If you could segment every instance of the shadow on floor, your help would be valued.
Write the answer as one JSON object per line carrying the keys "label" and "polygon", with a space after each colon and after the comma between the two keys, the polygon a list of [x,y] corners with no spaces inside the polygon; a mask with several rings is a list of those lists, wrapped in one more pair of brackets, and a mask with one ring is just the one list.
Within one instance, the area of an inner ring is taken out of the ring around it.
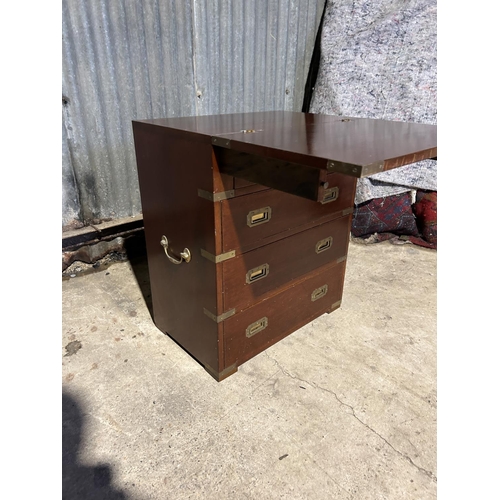
{"label": "shadow on floor", "polygon": [[112,487],[112,470],[109,464],[97,464],[93,466],[82,465],[79,461],[79,450],[83,428],[85,423],[81,407],[74,397],[63,391],[62,398],[62,500],[125,500],[130,498],[121,491]]}
{"label": "shadow on floor", "polygon": [[150,314],[153,319],[153,310],[151,294],[151,290],[148,265],[145,240],[143,231],[142,231],[130,238],[126,239],[125,244],[125,249],[137,282],[140,288]]}

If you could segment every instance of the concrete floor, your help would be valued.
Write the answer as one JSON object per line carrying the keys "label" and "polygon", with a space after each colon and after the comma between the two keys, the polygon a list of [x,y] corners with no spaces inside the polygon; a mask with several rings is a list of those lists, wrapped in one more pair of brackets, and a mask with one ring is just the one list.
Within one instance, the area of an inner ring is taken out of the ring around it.
{"label": "concrete floor", "polygon": [[147,264],[144,259],[113,264],[108,269],[63,281],[63,335],[62,342],[63,414],[63,498],[68,499],[255,499],[430,499],[436,496],[436,252],[411,245],[393,245],[388,242],[368,245],[353,242],[350,246],[343,302],[339,311],[322,316],[240,367],[238,373],[218,384],[197,362],[153,325],[149,308]]}

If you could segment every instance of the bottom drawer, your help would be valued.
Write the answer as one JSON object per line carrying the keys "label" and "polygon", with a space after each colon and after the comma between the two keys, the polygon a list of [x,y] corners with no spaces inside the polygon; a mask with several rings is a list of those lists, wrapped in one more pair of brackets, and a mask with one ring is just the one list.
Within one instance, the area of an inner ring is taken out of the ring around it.
{"label": "bottom drawer", "polygon": [[311,321],[323,313],[332,311],[340,305],[342,294],[346,261],[331,266],[319,273],[313,274],[308,278],[261,302],[224,321],[224,338],[225,366],[239,365]]}

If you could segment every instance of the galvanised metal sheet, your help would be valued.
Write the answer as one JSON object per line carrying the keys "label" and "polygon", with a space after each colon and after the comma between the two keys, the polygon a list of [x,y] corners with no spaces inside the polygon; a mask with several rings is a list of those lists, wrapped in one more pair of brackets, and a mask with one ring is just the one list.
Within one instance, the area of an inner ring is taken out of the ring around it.
{"label": "galvanised metal sheet", "polygon": [[131,124],[131,120],[155,118],[272,110],[300,111],[315,39],[325,0],[143,0],[62,0],[63,68],[63,227],[137,215],[141,209]]}

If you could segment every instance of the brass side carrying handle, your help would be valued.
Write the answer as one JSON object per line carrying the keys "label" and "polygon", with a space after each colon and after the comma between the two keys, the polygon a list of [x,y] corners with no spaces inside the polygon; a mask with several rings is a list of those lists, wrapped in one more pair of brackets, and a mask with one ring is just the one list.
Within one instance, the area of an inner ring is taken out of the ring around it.
{"label": "brass side carrying handle", "polygon": [[163,247],[166,255],[169,260],[173,263],[178,265],[179,264],[180,264],[184,261],[188,263],[191,259],[191,254],[189,250],[190,249],[185,248],[183,252],[180,253],[180,259],[177,259],[169,254],[168,251],[168,247],[169,243],[167,238],[164,234],[161,239],[160,243]]}

